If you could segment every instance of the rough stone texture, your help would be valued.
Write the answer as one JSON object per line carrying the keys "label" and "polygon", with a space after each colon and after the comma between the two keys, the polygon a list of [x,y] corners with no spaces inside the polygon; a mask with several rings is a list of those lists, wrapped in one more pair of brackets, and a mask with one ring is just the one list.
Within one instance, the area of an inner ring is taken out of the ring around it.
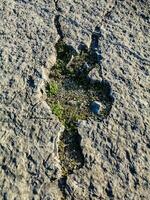
{"label": "rough stone texture", "polygon": [[54,21],[56,15],[61,14],[59,19],[65,42],[78,51],[84,42],[89,48],[92,33],[96,26],[100,27],[102,36],[98,44],[102,54],[101,66],[103,78],[110,82],[115,100],[109,117],[102,122],[94,121],[81,121],[78,130],[82,138],[81,143],[85,161],[83,167],[67,177],[66,190],[66,199],[87,200],[107,199],[122,200],[148,200],[150,191],[150,137],[148,132],[150,123],[149,116],[149,73],[150,61],[149,56],[150,36],[149,1],[144,0],[108,1],[103,0],[95,1],[67,0],[63,1],[37,0],[1,0],[0,7],[0,103],[0,199],[9,200],[48,199],[59,200],[63,195],[58,184],[61,172],[57,149],[57,142],[59,134],[64,128],[53,114],[45,101],[45,85],[51,65],[55,62],[55,51],[54,46],[59,37]]}
{"label": "rough stone texture", "polygon": [[102,82],[102,78],[100,76],[99,71],[95,68],[93,68],[89,73],[87,78],[89,79],[91,83],[98,82]]}

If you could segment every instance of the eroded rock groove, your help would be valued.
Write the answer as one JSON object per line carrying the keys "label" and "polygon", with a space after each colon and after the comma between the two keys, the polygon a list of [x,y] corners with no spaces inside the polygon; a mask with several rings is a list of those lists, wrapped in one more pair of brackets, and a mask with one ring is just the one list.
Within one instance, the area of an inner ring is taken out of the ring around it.
{"label": "eroded rock groove", "polygon": [[65,197],[66,193],[66,183],[68,174],[74,173],[72,172],[84,166],[84,158],[80,144],[81,140],[81,136],[78,133],[78,120],[85,120],[89,118],[93,118],[97,120],[102,121],[109,115],[112,105],[114,101],[112,94],[111,86],[108,81],[103,78],[101,66],[101,59],[102,61],[101,51],[99,48],[99,40],[101,36],[100,28],[96,27],[91,37],[91,44],[89,49],[83,45],[80,54],[75,54],[72,49],[72,48],[65,44],[63,40],[63,35],[59,21],[59,16],[56,16],[55,20],[56,27],[60,38],[55,46],[57,53],[57,59],[56,63],[52,68],[49,77],[51,82],[47,83],[46,89],[48,97],[47,100],[53,112],[65,126],[64,132],[60,135],[58,143],[58,153],[62,172],[62,176],[58,183]]}

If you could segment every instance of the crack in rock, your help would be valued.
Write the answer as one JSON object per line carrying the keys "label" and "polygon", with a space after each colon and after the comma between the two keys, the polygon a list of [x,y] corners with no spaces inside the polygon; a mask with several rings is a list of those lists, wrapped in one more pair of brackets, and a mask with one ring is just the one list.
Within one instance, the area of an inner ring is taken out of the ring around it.
{"label": "crack in rock", "polygon": [[[56,14],[58,15],[55,15],[54,22],[57,32],[61,39],[64,37],[63,32],[61,28],[61,25],[59,20],[60,18],[60,14]],[[55,7],[57,12],[60,13],[61,11],[61,9],[58,5],[58,0],[54,0]]]}
{"label": "crack in rock", "polygon": [[[85,48],[85,44],[82,47],[81,53],[77,55],[73,52],[72,48],[65,44],[63,40],[63,35],[59,21],[60,15],[56,15],[55,19],[55,23],[57,31],[60,37],[58,41],[55,46],[57,53],[57,57],[56,64],[52,68],[49,76],[50,80],[46,87],[47,94],[48,96],[47,101],[51,108],[53,112],[65,126],[65,130],[60,134],[58,142],[58,154],[60,162],[61,168],[61,177],[58,181],[58,184],[65,198],[68,190],[67,183],[67,176],[75,171],[73,170],[78,170],[84,166],[84,158],[80,144],[81,142],[81,137],[78,132],[78,121],[81,120],[91,118],[102,121],[108,116],[111,110],[114,100],[112,93],[111,86],[109,82],[103,78],[101,64],[102,57],[101,54],[101,50],[99,47],[99,39],[101,36],[101,32],[99,27],[95,27],[95,31],[93,33],[91,37],[91,44],[89,49]],[[97,101],[99,106],[99,111],[95,113],[96,106]],[[94,79],[95,73],[100,74]]]}

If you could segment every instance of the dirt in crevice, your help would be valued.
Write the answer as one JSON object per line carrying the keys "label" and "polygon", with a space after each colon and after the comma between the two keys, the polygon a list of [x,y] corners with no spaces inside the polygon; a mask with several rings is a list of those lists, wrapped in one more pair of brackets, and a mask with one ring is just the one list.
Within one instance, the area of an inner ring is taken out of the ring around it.
{"label": "dirt in crevice", "polygon": [[[76,54],[70,46],[66,45],[63,39],[63,35],[59,21],[59,14],[55,18],[55,22],[56,28],[60,37],[59,41],[57,42],[55,46],[57,53],[57,60],[55,65],[53,66],[49,75],[50,82],[47,84],[46,89],[48,97],[47,101],[51,108],[53,113],[58,117],[65,127],[64,132],[60,135],[58,143],[58,153],[61,166],[62,176],[60,180],[59,178],[58,184],[65,198],[67,187],[67,176],[75,170],[82,168],[84,164],[84,157],[82,151],[81,144],[81,137],[78,132],[78,120],[86,120],[90,118],[101,121],[106,118],[109,114],[111,110],[114,100],[112,93],[111,86],[108,81],[103,78],[101,66],[101,59],[102,61],[101,51],[99,48],[99,41],[101,34],[99,27],[96,27],[94,32],[91,37],[91,45],[89,49],[83,45],[80,54]],[[89,73],[93,68],[97,68],[102,79],[101,81],[92,82],[87,78]],[[99,115],[93,114],[90,109],[90,106],[93,101],[99,101],[103,106]]]}

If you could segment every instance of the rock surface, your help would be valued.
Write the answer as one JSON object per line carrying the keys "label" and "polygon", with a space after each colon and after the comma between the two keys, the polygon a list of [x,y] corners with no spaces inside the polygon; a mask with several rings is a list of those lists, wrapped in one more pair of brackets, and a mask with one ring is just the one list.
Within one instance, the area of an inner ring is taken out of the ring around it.
{"label": "rock surface", "polygon": [[102,78],[101,78],[97,69],[98,68],[93,68],[89,73],[87,78],[88,78],[91,83],[98,82],[102,82]]}
{"label": "rock surface", "polygon": [[[112,1],[94,1],[68,0],[64,1],[54,0],[55,1],[41,0],[34,1],[26,0],[1,0],[0,7],[0,109],[0,199],[15,200],[47,199],[54,200],[64,199],[89,200],[107,199],[122,200],[148,200],[150,188],[150,136],[148,132],[150,127],[149,108],[149,71],[150,61],[149,57],[150,33],[149,20],[150,6],[149,1],[140,0]],[[113,95],[115,99],[109,116],[101,122],[92,120],[81,121],[78,128],[78,132],[81,138],[81,146],[84,158],[84,166],[68,176],[63,189],[59,184],[61,179],[61,169],[57,146],[59,135],[64,128],[45,101],[45,84],[48,79],[49,72],[56,59],[54,47],[59,38],[63,36],[66,43],[78,52],[84,46],[90,47],[92,34],[96,27],[100,27],[101,36],[97,42],[101,53],[101,76],[111,84]]]}

